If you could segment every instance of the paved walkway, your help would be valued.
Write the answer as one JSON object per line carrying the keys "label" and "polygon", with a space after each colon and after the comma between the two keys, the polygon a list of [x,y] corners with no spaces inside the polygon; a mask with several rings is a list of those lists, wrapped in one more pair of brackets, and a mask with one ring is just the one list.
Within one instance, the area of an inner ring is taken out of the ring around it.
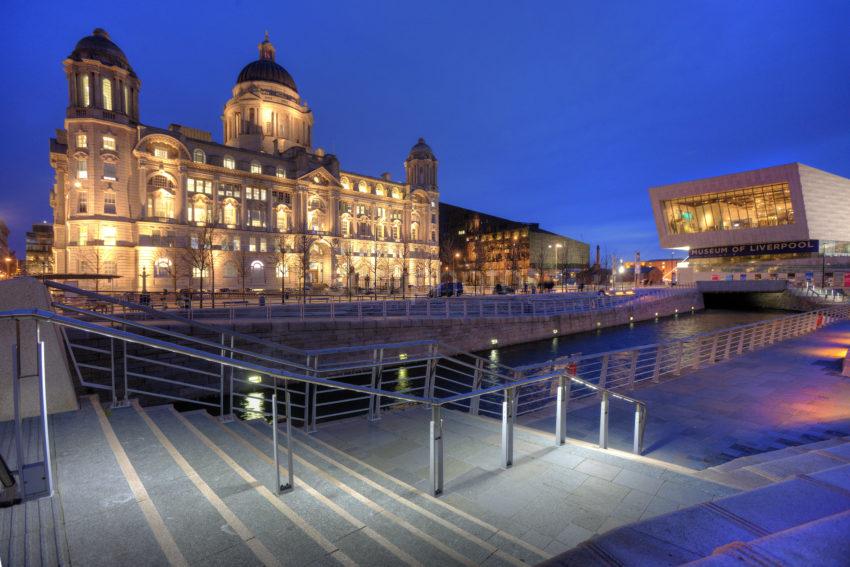
{"label": "paved walkway", "polygon": [[[850,379],[841,376],[841,362],[850,346],[850,321],[843,321],[808,335],[693,372],[661,384],[642,387],[629,394],[647,403],[649,416],[646,429],[645,454],[650,457],[696,469],[702,469],[742,456],[835,437],[850,435]],[[632,442],[633,415],[631,406],[614,401],[610,415],[610,445],[627,450]],[[598,440],[598,404],[593,404],[568,414],[568,436],[594,442]],[[553,431],[554,421],[550,412],[543,416],[530,416],[523,423],[548,431]]]}

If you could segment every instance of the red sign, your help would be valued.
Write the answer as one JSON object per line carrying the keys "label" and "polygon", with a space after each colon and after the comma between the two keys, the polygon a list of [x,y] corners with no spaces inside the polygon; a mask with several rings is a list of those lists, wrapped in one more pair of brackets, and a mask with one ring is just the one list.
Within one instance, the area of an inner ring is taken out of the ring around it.
{"label": "red sign", "polygon": [[844,288],[850,287],[850,273],[844,273],[844,276],[843,287],[846,287]]}
{"label": "red sign", "polygon": [[720,279],[720,278],[719,274],[712,274],[711,279],[711,281],[719,281]]}

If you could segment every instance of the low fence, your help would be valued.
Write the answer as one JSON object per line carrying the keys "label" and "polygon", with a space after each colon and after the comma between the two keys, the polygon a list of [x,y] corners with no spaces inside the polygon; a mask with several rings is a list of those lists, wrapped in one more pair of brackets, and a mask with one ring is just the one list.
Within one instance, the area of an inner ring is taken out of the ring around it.
{"label": "low fence", "polygon": [[557,293],[515,296],[466,296],[446,298],[342,302],[273,304],[262,306],[232,306],[198,309],[194,308],[162,310],[140,305],[54,282],[45,282],[59,302],[109,314],[119,314],[124,318],[165,319],[170,314],[193,320],[223,321],[284,319],[288,320],[329,319],[408,318],[419,319],[535,317],[608,310],[628,305],[659,301],[670,297],[688,295],[693,290],[672,288],[646,288],[631,292],[608,295],[590,292]]}

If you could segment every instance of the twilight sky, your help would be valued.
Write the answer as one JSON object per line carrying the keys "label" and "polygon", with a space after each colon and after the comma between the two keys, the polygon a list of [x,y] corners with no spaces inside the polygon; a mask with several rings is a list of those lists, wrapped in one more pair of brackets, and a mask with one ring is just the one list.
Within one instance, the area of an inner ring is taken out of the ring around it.
{"label": "twilight sky", "polygon": [[647,187],[795,161],[850,177],[850,2],[843,0],[741,0],[483,2],[310,1],[87,2],[72,10],[64,3],[7,0],[3,21],[0,158],[5,176],[0,191],[0,216],[11,226],[11,246],[23,255],[23,234],[32,223],[51,218],[48,198],[53,179],[48,159],[48,138],[63,125],[67,88],[61,62],[93,27],[104,27],[126,54],[142,81],[140,108],[143,123],[164,127],[173,122],[208,130],[221,141],[221,113],[240,68],[257,57],[256,45],[268,29],[280,63],[289,70],[315,114],[314,144],[338,155],[343,169],[375,175],[389,170],[395,179],[403,178],[403,160],[419,136],[424,136],[439,158],[441,198],[447,202],[533,223],[628,257],[640,249],[644,258],[670,254],[659,249]]}

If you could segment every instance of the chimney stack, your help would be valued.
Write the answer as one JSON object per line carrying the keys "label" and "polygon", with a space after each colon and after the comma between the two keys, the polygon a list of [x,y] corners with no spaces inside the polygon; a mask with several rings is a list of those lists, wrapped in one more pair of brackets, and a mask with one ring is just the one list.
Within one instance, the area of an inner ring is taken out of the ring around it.
{"label": "chimney stack", "polygon": [[596,253],[595,262],[594,266],[598,268],[599,266],[600,268],[600,245],[597,244],[596,249]]}

